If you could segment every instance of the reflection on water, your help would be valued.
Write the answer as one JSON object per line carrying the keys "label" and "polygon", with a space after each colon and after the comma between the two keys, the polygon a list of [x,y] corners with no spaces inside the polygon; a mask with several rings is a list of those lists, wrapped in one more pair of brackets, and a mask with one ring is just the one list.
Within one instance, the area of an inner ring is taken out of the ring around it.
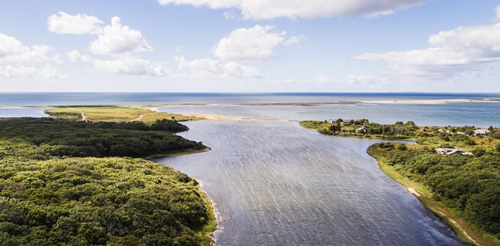
{"label": "reflection on water", "polygon": [[50,117],[42,111],[47,110],[47,108],[0,108],[0,118],[22,117]]}
{"label": "reflection on water", "polygon": [[171,166],[203,182],[203,188],[216,204],[220,214],[220,221],[215,235],[217,245],[463,245],[458,239],[412,195],[380,170],[375,160],[366,154],[366,148],[377,140],[325,136],[302,128],[297,123],[269,121],[231,121],[227,122],[189,122],[190,131],[181,135],[210,146],[212,150],[204,153],[153,160]]}

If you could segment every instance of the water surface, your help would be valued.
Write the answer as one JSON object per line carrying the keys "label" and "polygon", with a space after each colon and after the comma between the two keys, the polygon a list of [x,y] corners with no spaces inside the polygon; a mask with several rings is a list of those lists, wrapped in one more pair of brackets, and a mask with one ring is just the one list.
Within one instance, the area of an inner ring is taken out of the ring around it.
{"label": "water surface", "polygon": [[272,105],[259,106],[255,105],[207,106],[195,106],[165,107],[158,110],[171,113],[192,114],[205,114],[231,116],[265,119],[308,120],[349,119],[369,119],[370,121],[385,124],[392,124],[398,121],[413,121],[418,125],[426,125],[431,126],[435,125],[442,126],[452,125],[457,126],[469,125],[483,127],[495,126],[500,128],[500,103],[482,102],[466,102],[462,103],[424,104],[375,104],[371,103],[341,104],[327,104],[312,106]]}
{"label": "water surface", "polygon": [[24,117],[34,117],[38,118],[43,117],[49,117],[49,115],[45,114],[43,111],[47,110],[49,108],[31,108],[20,107],[16,108],[0,108],[0,118]]}
{"label": "water surface", "polygon": [[183,156],[161,158],[154,161],[171,166],[203,182],[203,189],[217,205],[220,221],[215,236],[217,245],[408,245],[463,245],[453,233],[434,216],[412,195],[401,186],[379,170],[376,160],[366,154],[366,148],[377,140],[325,136],[302,128],[297,123],[278,121],[230,121],[226,122],[187,122],[190,130],[182,136],[199,141],[212,148],[209,152]]}

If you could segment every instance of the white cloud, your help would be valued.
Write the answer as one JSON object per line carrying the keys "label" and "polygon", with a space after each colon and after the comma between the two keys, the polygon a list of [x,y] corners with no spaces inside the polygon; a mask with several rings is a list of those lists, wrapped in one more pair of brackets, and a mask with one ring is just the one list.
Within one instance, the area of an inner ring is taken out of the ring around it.
{"label": "white cloud", "polygon": [[161,5],[176,4],[176,5],[187,4],[192,5],[196,7],[204,6],[204,5],[214,9],[229,8],[238,7],[242,1],[243,0],[158,0],[158,1]]}
{"label": "white cloud", "polygon": [[391,14],[397,11],[427,2],[428,0],[306,0],[213,0],[157,0],[161,5],[174,4],[189,4],[197,7],[204,6],[215,9],[234,8],[240,8],[244,19],[270,19],[279,17],[298,18],[321,18],[328,17],[360,15],[371,17],[381,15]]}
{"label": "white cloud", "polygon": [[427,49],[404,51],[395,51],[382,54],[372,53],[366,53],[356,57],[354,59],[382,62],[392,69],[402,73],[423,76],[437,76],[462,75],[466,72],[471,72],[489,69],[484,64],[500,61],[500,24],[493,25],[466,27],[459,27],[450,31],[443,31],[435,35],[430,36],[428,43],[433,47]]}
{"label": "white cloud", "polygon": [[162,76],[166,76],[169,72],[166,66],[162,64],[128,56],[124,56],[114,60],[94,60],[94,69],[105,72],[109,73],[118,74],[139,75]]}
{"label": "white cloud", "polygon": [[8,36],[4,34],[0,33],[0,62],[4,61],[8,62],[17,61],[37,61],[46,60],[47,56],[46,53],[51,49],[45,45],[33,45],[31,48],[27,46],[22,45],[22,43],[12,36]]}
{"label": "white cloud", "polygon": [[315,82],[319,84],[328,84],[335,83],[337,82],[333,79],[327,76],[319,76],[315,78],[314,81]]}
{"label": "white cloud", "polygon": [[497,20],[500,20],[500,5],[496,7],[495,12]]}
{"label": "white cloud", "polygon": [[61,58],[59,53],[55,54],[52,58],[52,60],[56,63],[60,64],[64,62],[63,61]]}
{"label": "white cloud", "polygon": [[120,18],[115,16],[112,19],[111,25],[108,25],[103,28],[103,33],[98,35],[98,39],[94,40],[90,45],[90,50],[96,54],[117,54],[129,52],[151,51],[152,49],[143,37],[140,31],[134,30],[127,26],[122,26],[120,22]]}
{"label": "white cloud", "polygon": [[70,15],[66,13],[61,11],[56,14],[49,16],[47,21],[48,29],[53,32],[60,34],[96,34],[102,32],[102,27],[100,26],[103,22],[94,16],[90,16],[83,14]]}
{"label": "white cloud", "polygon": [[304,39],[304,36],[302,35],[300,36],[293,36],[289,38],[284,41],[284,45],[289,46],[293,45],[298,44]]}
{"label": "white cloud", "polygon": [[175,58],[175,60],[178,64],[178,69],[181,73],[177,74],[177,76],[186,77],[194,79],[203,79],[217,77],[247,78],[260,78],[260,71],[258,68],[247,66],[243,66],[235,62],[222,63],[216,60],[206,59],[200,59],[188,61],[183,57],[178,57]]}
{"label": "white cloud", "polygon": [[224,16],[226,20],[235,19],[236,19],[236,15],[234,11],[232,10],[227,10],[229,11],[224,11]]}
{"label": "white cloud", "polygon": [[275,27],[269,26],[263,26],[257,25],[251,28],[240,28],[233,31],[227,36],[221,39],[215,47],[213,47],[213,52],[215,56],[223,60],[229,61],[250,62],[256,62],[265,61],[273,58],[273,48],[285,41],[286,32],[284,31],[279,33],[270,31]]}
{"label": "white cloud", "polygon": [[66,54],[68,58],[71,62],[87,62],[91,61],[90,57],[87,55],[83,55],[78,52],[79,51],[74,50],[67,53]]}
{"label": "white cloud", "polygon": [[65,76],[59,74],[57,70],[50,64],[46,64],[42,69],[38,69],[33,67],[28,67],[21,65],[17,67],[12,66],[8,65],[4,67],[0,67],[0,77],[11,79],[24,79],[28,78],[37,79],[51,79],[64,78]]}
{"label": "white cloud", "polygon": [[183,45],[179,45],[175,48],[175,52],[179,53],[183,51],[184,50],[184,46]]}

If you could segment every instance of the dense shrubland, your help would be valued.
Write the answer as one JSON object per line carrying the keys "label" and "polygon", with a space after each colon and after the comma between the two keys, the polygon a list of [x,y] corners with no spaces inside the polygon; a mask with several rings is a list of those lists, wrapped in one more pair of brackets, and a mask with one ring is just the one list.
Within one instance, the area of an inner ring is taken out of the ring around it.
{"label": "dense shrubland", "polygon": [[423,184],[431,190],[433,199],[456,211],[468,222],[500,239],[500,151],[489,151],[478,157],[457,155],[440,155],[433,152],[417,149],[403,149],[393,144],[381,144],[371,146],[370,152],[379,158],[383,158],[384,163],[392,167],[404,176],[412,180]]}
{"label": "dense shrubland", "polygon": [[[0,245],[209,245],[211,240],[208,233],[214,229],[215,223],[210,204],[204,194],[198,189],[196,180],[165,166],[141,159],[102,156],[138,156],[167,153],[172,150],[185,150],[193,148],[205,148],[200,144],[175,136],[172,132],[183,130],[184,126],[161,120],[150,126],[138,123],[94,123],[72,122],[50,119],[10,119],[0,121]],[[111,150],[117,145],[130,148],[130,152],[117,153]],[[155,143],[160,146],[164,144],[169,147],[155,147]],[[83,158],[77,156],[96,156]]]}
{"label": "dense shrubland", "polygon": [[174,121],[164,120],[157,120],[153,125],[147,125],[141,122],[129,122],[125,123],[105,122],[93,123],[70,121],[48,118],[37,119],[27,118],[25,119],[12,119],[0,120],[0,138],[7,139],[19,139],[37,145],[38,155],[84,157],[97,157],[116,156],[143,157],[158,154],[163,154],[190,149],[205,149],[202,144],[187,140],[172,133],[189,130],[186,126]]}

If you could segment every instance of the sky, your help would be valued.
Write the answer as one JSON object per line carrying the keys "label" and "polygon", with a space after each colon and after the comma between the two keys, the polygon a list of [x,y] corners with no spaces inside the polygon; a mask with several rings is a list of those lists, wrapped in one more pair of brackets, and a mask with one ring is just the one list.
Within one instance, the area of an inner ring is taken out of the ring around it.
{"label": "sky", "polygon": [[490,0],[226,0],[4,0],[0,5],[0,92],[441,92],[500,92],[500,1]]}

